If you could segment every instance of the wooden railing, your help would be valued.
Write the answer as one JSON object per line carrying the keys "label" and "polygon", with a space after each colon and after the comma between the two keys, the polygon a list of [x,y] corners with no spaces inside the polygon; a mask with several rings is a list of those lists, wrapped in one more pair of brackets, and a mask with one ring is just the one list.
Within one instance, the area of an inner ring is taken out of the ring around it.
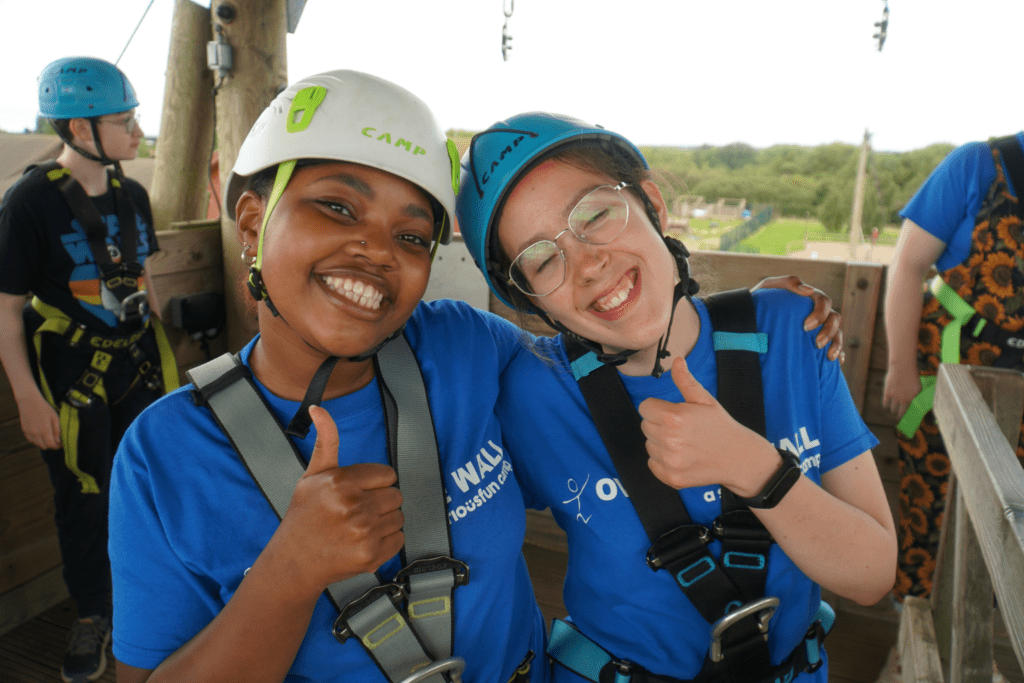
{"label": "wooden railing", "polygon": [[1015,371],[964,365],[941,365],[938,375],[934,410],[953,465],[931,600],[907,597],[898,636],[905,683],[973,683],[992,680],[993,592],[1018,661],[1024,669],[1024,472],[1014,452],[1024,413],[1024,374]]}

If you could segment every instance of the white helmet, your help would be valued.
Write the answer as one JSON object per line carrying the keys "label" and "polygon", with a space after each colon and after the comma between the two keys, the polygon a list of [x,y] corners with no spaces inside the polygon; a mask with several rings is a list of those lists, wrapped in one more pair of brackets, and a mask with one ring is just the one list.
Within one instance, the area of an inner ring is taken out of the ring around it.
{"label": "white helmet", "polygon": [[265,109],[246,136],[228,180],[224,200],[224,209],[229,217],[235,219],[235,206],[250,176],[268,167],[299,159],[323,159],[357,163],[392,173],[420,187],[443,207],[444,215],[435,227],[435,240],[443,244],[450,243],[460,167],[458,153],[453,142],[448,139],[425,103],[406,89],[376,76],[351,70],[336,70],[301,79],[288,87]]}

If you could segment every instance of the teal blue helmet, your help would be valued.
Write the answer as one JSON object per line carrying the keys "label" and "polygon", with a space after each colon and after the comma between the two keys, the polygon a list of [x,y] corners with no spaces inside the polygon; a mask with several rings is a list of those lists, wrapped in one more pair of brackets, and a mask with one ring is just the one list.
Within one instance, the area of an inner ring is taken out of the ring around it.
{"label": "teal blue helmet", "polygon": [[38,78],[38,96],[40,113],[44,118],[56,120],[78,118],[91,118],[128,111],[138,106],[135,92],[124,73],[114,65],[101,59],[82,57],[67,57],[55,61],[46,66]]}
{"label": "teal blue helmet", "polygon": [[497,242],[493,232],[509,193],[524,176],[543,160],[581,144],[595,144],[625,155],[629,160],[645,169],[650,168],[641,152],[625,137],[596,125],[566,116],[540,112],[532,112],[517,115],[491,125],[488,129],[474,136],[462,160],[461,182],[456,204],[458,224],[466,245],[492,292],[506,305],[513,307],[505,275],[498,272]]}

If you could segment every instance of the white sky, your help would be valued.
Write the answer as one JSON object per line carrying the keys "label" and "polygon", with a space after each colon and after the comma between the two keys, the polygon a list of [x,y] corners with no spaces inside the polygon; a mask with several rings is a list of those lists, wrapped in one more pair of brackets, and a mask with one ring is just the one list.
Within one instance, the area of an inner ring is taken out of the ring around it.
{"label": "white sky", "polygon": [[[1020,28],[1024,25],[1024,0],[891,0],[888,41],[880,54],[872,37],[883,10],[883,0],[516,0],[508,25],[514,47],[505,63],[500,53],[504,0],[308,0],[296,33],[288,37],[289,80],[340,67],[372,72],[407,87],[428,102],[445,128],[481,129],[516,112],[541,109],[575,115],[624,134],[638,143],[692,146],[743,141],[760,148],[778,143],[814,145],[836,141],[859,143],[865,127],[871,130],[875,150],[909,150],[937,142],[961,143],[1014,132],[1023,126],[1019,85]],[[0,0],[0,130],[17,131],[35,126],[37,75],[50,60],[79,53],[115,61],[150,0]],[[156,0],[120,62],[139,95],[143,127],[148,136],[158,133],[174,0]]]}

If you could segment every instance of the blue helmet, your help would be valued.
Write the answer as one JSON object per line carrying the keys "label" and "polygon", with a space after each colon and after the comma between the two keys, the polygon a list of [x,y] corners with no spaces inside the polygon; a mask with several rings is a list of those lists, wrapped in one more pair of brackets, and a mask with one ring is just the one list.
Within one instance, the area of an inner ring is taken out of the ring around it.
{"label": "blue helmet", "polygon": [[139,106],[134,90],[124,73],[114,65],[101,59],[82,57],[69,57],[57,60],[46,66],[38,78],[38,94],[40,114],[49,119],[90,118],[127,111]]}
{"label": "blue helmet", "polygon": [[495,241],[490,231],[496,225],[506,198],[521,178],[543,160],[581,143],[597,143],[625,153],[645,169],[650,168],[641,152],[627,139],[618,134],[572,117],[540,112],[532,112],[517,115],[493,124],[483,132],[474,136],[462,160],[461,181],[456,204],[458,224],[466,245],[492,292],[506,305],[513,307],[504,275],[497,272],[497,257],[490,252]]}

